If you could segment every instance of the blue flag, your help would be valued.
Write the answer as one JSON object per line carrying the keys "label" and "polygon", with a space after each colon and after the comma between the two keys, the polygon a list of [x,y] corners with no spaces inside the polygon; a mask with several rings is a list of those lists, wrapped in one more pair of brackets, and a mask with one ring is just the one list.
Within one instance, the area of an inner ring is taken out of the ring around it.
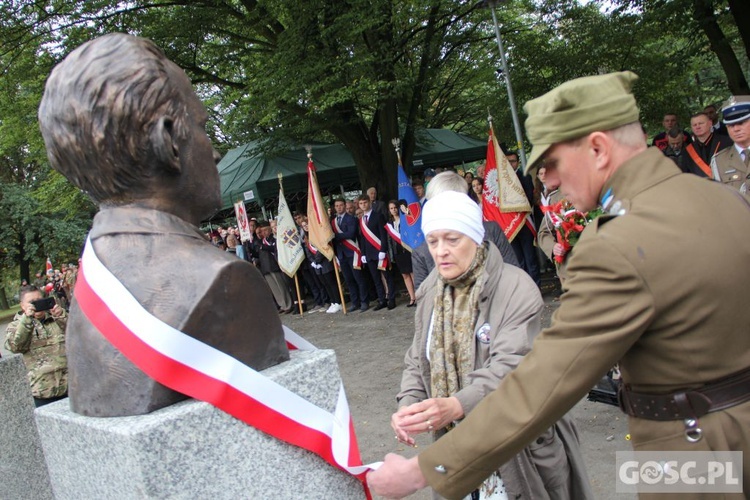
{"label": "blue flag", "polygon": [[400,221],[400,234],[403,246],[407,249],[411,251],[416,248],[424,242],[424,236],[421,226],[422,206],[401,164],[398,164],[398,190]]}

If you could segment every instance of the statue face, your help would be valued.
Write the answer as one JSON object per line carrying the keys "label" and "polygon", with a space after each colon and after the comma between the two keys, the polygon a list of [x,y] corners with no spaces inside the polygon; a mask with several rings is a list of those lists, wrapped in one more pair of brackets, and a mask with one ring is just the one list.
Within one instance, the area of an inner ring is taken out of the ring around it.
{"label": "statue face", "polygon": [[217,166],[221,155],[214,149],[205,129],[208,114],[192,88],[192,84],[182,69],[168,61],[167,68],[172,83],[179,92],[186,105],[186,111],[181,124],[185,129],[183,138],[179,133],[174,134],[175,142],[181,162],[181,175],[180,190],[184,201],[192,206],[193,222],[197,224],[200,220],[209,216],[219,209],[221,204],[219,176]]}

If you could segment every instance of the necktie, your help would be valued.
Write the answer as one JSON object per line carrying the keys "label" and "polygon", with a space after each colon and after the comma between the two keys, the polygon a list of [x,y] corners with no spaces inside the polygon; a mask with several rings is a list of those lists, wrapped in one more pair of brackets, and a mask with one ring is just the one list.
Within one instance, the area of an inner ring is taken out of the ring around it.
{"label": "necktie", "polygon": [[366,225],[368,222],[369,217],[368,215],[364,215],[364,221]]}
{"label": "necktie", "polygon": [[747,148],[743,150],[743,160],[746,167],[750,167],[750,148]]}
{"label": "necktie", "polygon": [[337,218],[337,224],[340,225],[342,220],[342,218],[343,217],[339,216]]}

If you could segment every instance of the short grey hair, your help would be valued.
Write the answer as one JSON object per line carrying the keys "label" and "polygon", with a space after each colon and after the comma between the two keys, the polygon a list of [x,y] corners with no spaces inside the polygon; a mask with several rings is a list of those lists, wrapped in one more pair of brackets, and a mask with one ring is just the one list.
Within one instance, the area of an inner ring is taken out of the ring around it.
{"label": "short grey hair", "polygon": [[179,91],[171,82],[167,71],[168,59],[152,41],[116,32],[82,44],[55,67],[48,80],[38,113],[40,126],[51,165],[97,202],[125,202],[154,175],[157,159],[152,149],[152,132],[159,116],[166,115],[173,117],[176,137],[186,137],[184,122],[186,105]]}
{"label": "short grey hair", "polygon": [[448,191],[454,191],[469,195],[468,194],[469,187],[465,179],[457,173],[452,171],[446,171],[438,174],[428,183],[425,195],[428,200],[433,198],[439,194]]}

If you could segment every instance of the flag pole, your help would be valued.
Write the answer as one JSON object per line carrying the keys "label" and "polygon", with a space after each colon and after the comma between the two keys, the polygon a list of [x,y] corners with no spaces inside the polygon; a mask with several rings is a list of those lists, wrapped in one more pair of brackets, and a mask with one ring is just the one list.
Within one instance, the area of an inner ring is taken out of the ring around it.
{"label": "flag pole", "polygon": [[486,0],[485,3],[489,5],[492,14],[493,24],[502,65],[502,72],[506,83],[507,91],[515,133],[517,144],[516,148],[521,164],[522,170],[525,170],[526,162],[525,150],[523,146],[523,136],[521,128],[510,76],[510,72],[507,63],[503,46],[496,13],[496,4],[499,0]]}
{"label": "flag pole", "polygon": [[294,279],[297,296],[298,300],[298,305],[301,318],[302,317],[304,317],[303,303],[301,297],[299,284],[298,277],[298,273],[294,273]]}
{"label": "flag pole", "polygon": [[401,156],[400,139],[398,138],[393,138],[392,141],[391,141],[394,147],[397,156],[398,164],[403,166],[402,158]]}
{"label": "flag pole", "polygon": [[[301,296],[298,278],[298,272],[295,272],[294,277],[295,286],[300,316],[303,316],[304,313],[303,308],[303,302]],[[283,194],[283,175],[280,171],[277,176],[279,183],[280,190]]]}
{"label": "flag pole", "polygon": [[342,311],[345,316],[347,313],[343,290],[338,267],[337,257],[334,254],[333,264],[337,283],[341,301]]}

